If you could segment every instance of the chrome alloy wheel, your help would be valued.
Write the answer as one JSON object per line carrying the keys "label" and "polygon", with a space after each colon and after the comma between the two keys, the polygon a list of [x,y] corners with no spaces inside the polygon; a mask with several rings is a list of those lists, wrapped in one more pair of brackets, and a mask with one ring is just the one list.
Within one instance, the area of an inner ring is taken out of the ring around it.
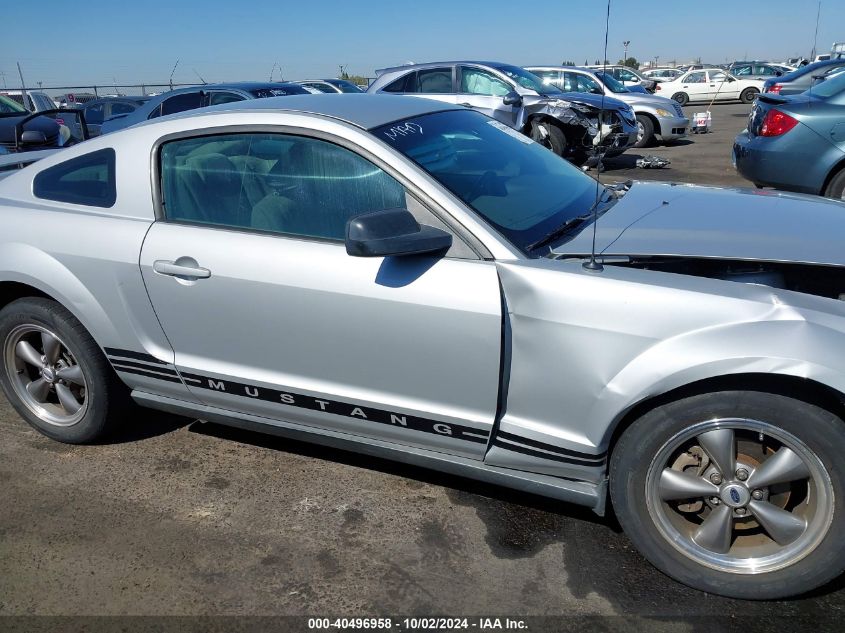
{"label": "chrome alloy wheel", "polygon": [[637,120],[637,132],[636,143],[640,143],[643,139],[645,134],[644,127],[641,121]]}
{"label": "chrome alloy wheel", "polygon": [[817,456],[797,437],[766,422],[728,417],[697,424],[680,432],[663,445],[649,467],[646,483],[646,497],[649,513],[664,538],[687,557],[710,568],[738,574],[759,574],[788,567],[811,553],[825,537],[833,519],[834,495],[829,474]]}
{"label": "chrome alloy wheel", "polygon": [[78,423],[85,415],[88,405],[88,390],[86,380],[82,369],[71,352],[58,336],[41,325],[27,324],[17,326],[7,336],[3,350],[6,369],[11,386],[21,402],[40,419],[51,425],[66,427]]}

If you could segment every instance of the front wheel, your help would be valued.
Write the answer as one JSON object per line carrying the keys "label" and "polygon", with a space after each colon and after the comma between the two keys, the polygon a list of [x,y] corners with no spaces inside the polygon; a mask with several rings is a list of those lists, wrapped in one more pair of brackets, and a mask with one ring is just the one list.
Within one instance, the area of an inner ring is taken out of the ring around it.
{"label": "front wheel", "polygon": [[752,103],[759,93],[759,91],[755,88],[747,88],[740,94],[740,99],[743,103],[747,104]]}
{"label": "front wheel", "polygon": [[845,541],[840,537],[845,526],[845,514],[839,505],[845,496],[845,484],[839,464],[845,448],[845,423],[824,409],[790,398],[766,393],[733,391],[694,396],[658,407],[634,422],[623,434],[613,451],[610,467],[610,492],[620,524],[641,552],[660,570],[691,587],[734,598],[771,599],[804,593],[837,577],[845,567]]}
{"label": "front wheel", "polygon": [[655,139],[654,130],[654,125],[651,119],[647,116],[639,113],[636,117],[638,130],[636,143],[634,145],[635,148],[649,147],[653,144]]}
{"label": "front wheel", "polygon": [[0,384],[13,407],[28,423],[43,434],[58,441],[76,444],[93,442],[104,435],[119,403],[124,402],[125,391],[117,379],[100,349],[77,319],[59,304],[43,298],[24,298],[12,302],[0,310]]}
{"label": "front wheel", "polygon": [[686,105],[689,101],[689,97],[687,93],[679,92],[674,94],[671,98],[682,106]]}
{"label": "front wheel", "polygon": [[556,154],[563,157],[566,150],[566,138],[563,130],[559,127],[546,121],[534,121],[531,126],[530,135],[533,140],[545,146],[550,149]]}

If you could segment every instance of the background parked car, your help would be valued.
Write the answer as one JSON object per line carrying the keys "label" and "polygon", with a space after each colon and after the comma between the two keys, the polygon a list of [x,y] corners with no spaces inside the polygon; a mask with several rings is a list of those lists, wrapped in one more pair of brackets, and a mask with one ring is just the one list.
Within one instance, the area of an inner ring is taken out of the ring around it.
{"label": "background parked car", "polygon": [[809,89],[819,80],[836,73],[845,70],[845,59],[839,59],[828,61],[823,61],[803,66],[783,76],[766,80],[764,84],[763,92],[785,95],[799,94]]}
{"label": "background parked car", "polygon": [[647,147],[654,143],[658,134],[663,142],[675,140],[686,136],[690,120],[684,116],[681,106],[673,100],[660,96],[630,91],[627,87],[603,71],[584,68],[545,66],[530,66],[525,69],[565,92],[586,93],[611,96],[633,107],[637,120],[638,132],[635,147]]}
{"label": "background parked car", "polygon": [[653,92],[657,83],[654,79],[648,78],[644,76],[636,70],[627,66],[621,65],[589,65],[585,67],[594,70],[605,70],[613,76],[613,78],[622,83],[629,88],[639,86],[649,92]]}
{"label": "background parked car", "polygon": [[779,77],[786,74],[783,67],[765,62],[755,62],[736,62],[728,67],[729,72],[736,77],[741,79],[746,78],[760,78],[764,79],[774,77]]}
{"label": "background parked car", "polygon": [[676,79],[658,84],[655,90],[660,94],[671,98],[683,105],[689,102],[701,102],[733,100],[740,100],[745,103],[751,103],[762,90],[763,80],[747,79],[738,79],[723,69],[717,68],[707,68],[688,72]]}
{"label": "background parked car", "polygon": [[332,94],[341,93],[361,93],[366,92],[348,80],[336,79],[321,79],[319,80],[300,80],[293,82],[306,87],[315,89],[320,92]]}
{"label": "background parked car", "polygon": [[77,107],[99,98],[95,93],[82,92],[78,92],[76,93],[67,93],[57,96],[55,100],[59,107]]}
{"label": "background parked car", "polygon": [[604,98],[604,107],[606,111],[604,128],[599,132],[599,119],[603,99],[594,94],[565,95],[555,86],[543,83],[542,79],[519,67],[497,62],[460,61],[409,65],[377,70],[378,78],[368,87],[368,93],[402,94],[422,97],[465,106],[485,114],[549,147],[552,151],[579,164],[595,159],[600,154],[611,156],[621,154],[636,141],[636,121],[633,109],[616,99]]}
{"label": "background parked car", "polygon": [[143,97],[125,97],[103,98],[90,101],[82,105],[80,108],[84,113],[86,122],[91,136],[98,136],[101,132],[101,127],[103,123],[113,117],[129,114],[152,98],[145,96]]}
{"label": "background parked car", "polygon": [[24,107],[28,112],[37,112],[55,109],[57,105],[46,93],[38,91],[26,91],[26,100],[24,100],[23,92],[19,90],[1,90],[0,95],[7,97],[15,101]]}
{"label": "background parked car", "polygon": [[310,93],[304,87],[294,83],[282,82],[242,82],[226,84],[211,84],[174,90],[153,97],[130,113],[117,115],[103,122],[100,129],[102,135],[154,118],[198,108],[252,99]]}
{"label": "background parked car", "polygon": [[[53,109],[42,114],[27,111],[21,104],[9,97],[0,95],[0,148],[3,153],[29,151],[68,146],[87,138],[87,133],[82,132],[82,119],[77,113]],[[77,116],[77,124],[70,124],[70,117]],[[67,119],[68,125],[64,125]]]}
{"label": "background parked car", "polygon": [[684,71],[677,68],[652,68],[642,71],[641,74],[648,79],[650,79],[660,83],[674,79],[682,75]]}
{"label": "background parked car", "polygon": [[781,189],[845,199],[845,72],[820,84],[811,92],[788,96],[765,93],[760,96],[751,113],[747,129],[736,137],[733,150],[734,164],[741,175],[759,186],[771,186]]}

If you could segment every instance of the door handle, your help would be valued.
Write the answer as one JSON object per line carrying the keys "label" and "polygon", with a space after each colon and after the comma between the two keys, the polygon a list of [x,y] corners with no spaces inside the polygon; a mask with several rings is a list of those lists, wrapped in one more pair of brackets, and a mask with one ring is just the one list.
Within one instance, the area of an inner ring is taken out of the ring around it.
{"label": "door handle", "polygon": [[156,260],[153,265],[153,270],[158,273],[170,276],[194,279],[204,279],[211,277],[211,271],[202,267],[191,265],[183,265],[175,262],[163,260]]}

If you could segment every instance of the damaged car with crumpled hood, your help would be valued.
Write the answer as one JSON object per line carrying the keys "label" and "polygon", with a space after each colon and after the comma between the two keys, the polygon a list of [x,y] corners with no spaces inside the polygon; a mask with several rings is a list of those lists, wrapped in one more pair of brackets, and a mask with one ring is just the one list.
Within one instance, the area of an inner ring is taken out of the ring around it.
{"label": "damaged car with crumpled hood", "polygon": [[636,143],[638,130],[635,113],[629,105],[615,98],[586,94],[566,94],[523,68],[498,62],[478,62],[465,61],[415,64],[377,70],[378,77],[368,88],[368,93],[400,94],[428,98],[469,108],[487,115],[535,140],[575,164],[595,165],[601,158],[618,156]]}

